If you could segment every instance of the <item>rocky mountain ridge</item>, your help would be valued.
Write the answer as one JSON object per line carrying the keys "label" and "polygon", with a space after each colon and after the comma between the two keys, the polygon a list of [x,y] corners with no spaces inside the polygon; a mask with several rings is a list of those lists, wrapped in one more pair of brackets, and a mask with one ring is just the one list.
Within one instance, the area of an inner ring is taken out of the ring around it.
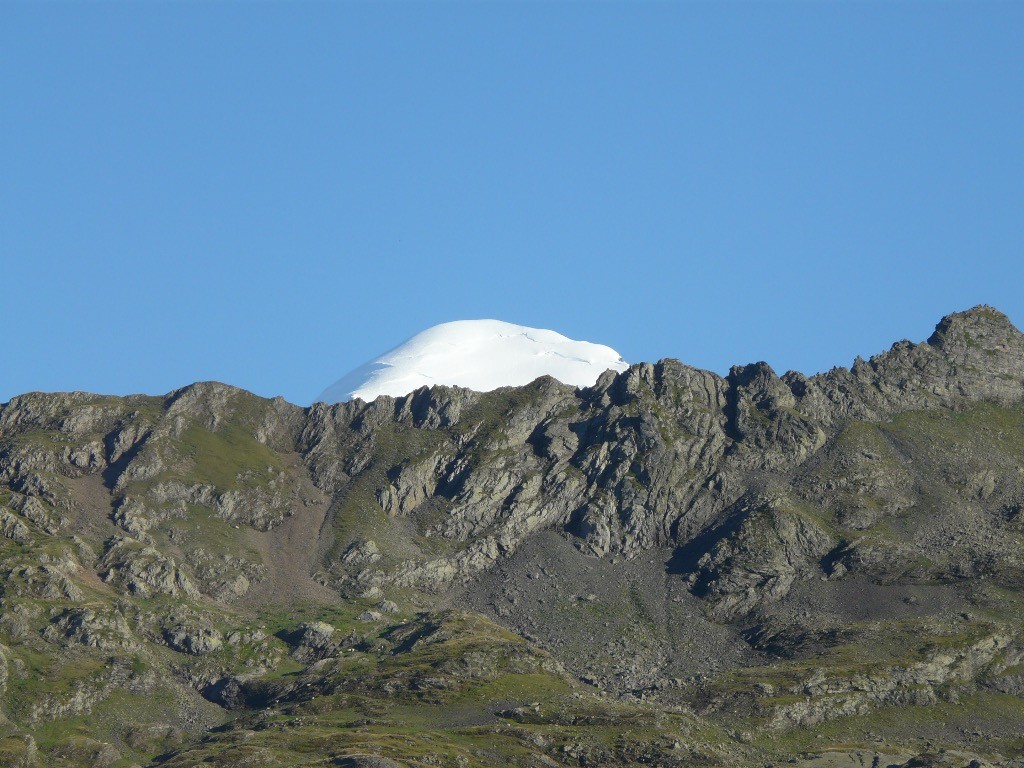
{"label": "rocky mountain ridge", "polygon": [[[406,765],[770,764],[811,750],[840,762],[871,751],[906,761],[941,744],[948,759],[1016,760],[1012,723],[1020,705],[1022,537],[1020,511],[1024,502],[1024,337],[997,309],[979,307],[944,318],[926,343],[899,342],[886,352],[819,375],[777,374],[765,362],[734,367],[725,378],[669,359],[604,374],[591,388],[577,389],[545,377],[526,386],[483,393],[452,387],[423,388],[407,396],[302,408],[216,383],[199,383],[162,397],[32,393],[0,406],[0,569],[5,575],[0,616],[9,754],[26,764],[114,765],[331,765],[356,755],[293,743],[325,738],[328,720],[357,748]],[[400,728],[424,731],[447,747],[395,746]],[[162,704],[117,717],[103,709],[140,697]],[[427,723],[416,706],[436,700],[454,719]],[[506,744],[493,754],[472,745],[481,733]],[[983,711],[984,736],[957,731]],[[239,729],[260,756],[242,762]],[[890,715],[896,706],[914,708],[914,723]]]}

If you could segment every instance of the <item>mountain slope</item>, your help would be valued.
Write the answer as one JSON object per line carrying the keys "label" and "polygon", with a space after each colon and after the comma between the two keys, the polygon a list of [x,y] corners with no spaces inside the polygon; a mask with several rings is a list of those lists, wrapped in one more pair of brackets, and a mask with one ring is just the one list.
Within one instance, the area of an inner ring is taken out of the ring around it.
{"label": "mountain slope", "polygon": [[0,765],[359,765],[354,753],[376,753],[406,765],[765,765],[833,748],[832,765],[883,755],[893,763],[966,765],[975,755],[1009,765],[1024,753],[1018,738],[1023,696],[1024,337],[998,311],[982,307],[942,319],[932,337],[818,376],[776,375],[764,362],[735,368],[725,378],[668,360],[603,374],[592,388],[579,390],[550,378],[487,393],[447,386],[305,409],[217,384],[197,384],[163,397],[28,394],[0,407],[0,652],[4,661]]}

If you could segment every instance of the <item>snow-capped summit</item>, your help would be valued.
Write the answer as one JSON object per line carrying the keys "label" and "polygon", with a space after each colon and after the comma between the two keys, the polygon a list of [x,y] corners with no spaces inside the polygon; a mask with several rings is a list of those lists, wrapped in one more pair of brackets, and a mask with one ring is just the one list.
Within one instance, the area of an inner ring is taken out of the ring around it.
{"label": "snow-capped summit", "polygon": [[604,345],[572,340],[551,330],[537,329],[495,320],[466,320],[441,324],[423,331],[391,350],[355,369],[324,391],[318,399],[331,404],[356,398],[369,401],[380,395],[402,396],[424,385],[456,385],[479,391],[489,391],[502,387],[526,385],[542,375],[549,375],[566,384],[590,387],[605,370],[625,371],[627,363],[616,351]]}

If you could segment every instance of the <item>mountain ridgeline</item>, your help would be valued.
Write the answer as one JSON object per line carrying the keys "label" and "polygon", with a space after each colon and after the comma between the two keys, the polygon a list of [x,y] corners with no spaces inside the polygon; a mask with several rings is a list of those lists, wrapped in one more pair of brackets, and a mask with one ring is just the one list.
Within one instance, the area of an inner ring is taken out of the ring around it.
{"label": "mountain ridgeline", "polygon": [[593,387],[578,389],[549,378],[484,394],[456,387],[421,388],[410,395],[303,408],[216,383],[199,383],[160,397],[31,393],[0,407],[0,766],[187,766],[695,766],[1024,765],[1024,337],[1003,314],[987,306],[944,317],[926,343],[899,342],[883,354],[810,377],[755,362],[720,376],[670,360],[606,372]]}

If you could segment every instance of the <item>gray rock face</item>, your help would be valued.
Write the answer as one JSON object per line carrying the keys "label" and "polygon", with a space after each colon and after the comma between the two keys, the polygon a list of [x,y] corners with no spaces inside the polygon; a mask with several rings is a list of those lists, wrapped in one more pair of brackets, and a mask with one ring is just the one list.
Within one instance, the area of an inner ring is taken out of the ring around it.
{"label": "gray rock face", "polygon": [[339,650],[342,640],[332,625],[319,621],[302,624],[295,633],[287,639],[295,646],[292,655],[301,662],[310,663],[335,655]]}
{"label": "gray rock face", "polygon": [[[100,474],[113,493],[111,520],[130,535],[111,544],[104,556],[105,577],[141,594],[211,594],[230,601],[247,593],[268,571],[239,552],[228,553],[225,567],[156,542],[153,530],[176,529],[200,508],[229,524],[270,531],[294,514],[298,471],[306,471],[321,493],[332,499],[336,514],[356,521],[324,570],[330,584],[369,597],[392,585],[438,590],[490,567],[540,530],[564,530],[589,555],[633,557],[657,547],[688,547],[715,525],[750,537],[756,522],[726,521],[751,516],[764,483],[802,483],[796,502],[810,504],[827,517],[836,509],[843,529],[863,530],[917,505],[915,479],[884,437],[857,454],[840,444],[851,424],[884,422],[909,411],[957,411],[975,402],[1014,405],[1024,398],[1024,339],[1002,314],[986,306],[944,318],[926,343],[898,342],[888,352],[809,378],[791,371],[780,378],[765,362],[735,367],[725,378],[669,360],[607,373],[590,389],[576,390],[545,377],[525,387],[484,394],[447,387],[420,390],[405,397],[299,409],[279,401],[259,401],[233,388],[206,383],[179,390],[163,399],[110,399],[78,394],[21,396],[0,409],[2,435],[50,429],[61,436],[59,444],[11,440],[0,450],[0,471],[11,492],[0,514],[0,534],[22,541],[35,529],[52,536],[68,524],[71,480]],[[765,577],[769,595],[813,569],[808,565],[825,539],[807,524],[776,531],[785,572]],[[709,557],[694,581],[722,606],[749,602],[724,591],[760,591],[755,582],[710,573],[740,561],[722,548],[692,554]],[[831,574],[878,558],[866,542],[847,540],[831,560]],[[809,466],[833,457],[829,478],[801,478]],[[996,493],[995,477],[978,471],[979,493]],[[360,528],[374,514],[392,522],[383,529]],[[794,547],[809,550],[793,561]],[[787,537],[815,539],[793,545]]]}
{"label": "gray rock face", "polygon": [[[983,307],[944,318],[926,344],[897,343],[888,353],[810,378],[791,372],[781,378],[764,362],[734,368],[726,379],[667,360],[603,376],[592,389],[576,391],[544,379],[511,395],[474,393],[440,387],[401,398],[312,408],[298,443],[316,482],[344,505],[369,485],[376,507],[392,518],[406,520],[421,534],[459,551],[433,558],[402,561],[396,552],[375,567],[363,559],[347,577],[362,589],[375,582],[428,586],[461,579],[505,556],[535,531],[554,528],[573,533],[580,548],[595,555],[637,556],[656,546],[684,546],[716,520],[751,514],[752,506],[741,501],[770,477],[785,485],[824,450],[851,422],[882,422],[907,411],[957,410],[979,400],[1003,405],[1021,402],[1024,346],[1020,333],[998,311]],[[842,525],[862,529],[914,505],[911,476],[892,468],[885,446],[878,462],[871,453],[842,457],[851,467],[822,484],[807,484],[804,497],[821,511],[841,500]],[[812,538],[794,546],[810,549],[798,559],[810,563],[828,538],[809,523],[779,532],[780,548],[794,554],[787,537]],[[391,459],[386,447],[396,440],[405,440],[413,451]],[[777,574],[768,580],[781,585],[791,578]],[[710,592],[731,588],[727,578]],[[711,562],[735,561],[720,553]]]}
{"label": "gray rock face", "polygon": [[198,596],[199,591],[190,577],[175,560],[156,548],[129,538],[118,538],[110,542],[102,562],[106,568],[104,579],[121,585],[132,594],[147,597],[156,594]]}
{"label": "gray rock face", "polygon": [[130,650],[138,647],[138,642],[134,637],[124,617],[119,613],[100,614],[90,608],[67,610],[55,619],[44,631],[44,637],[51,642],[60,643],[72,642],[103,650]]}
{"label": "gray rock face", "polygon": [[177,651],[193,655],[202,655],[211,653],[220,649],[223,645],[223,638],[216,630],[204,627],[192,628],[184,627],[176,629],[169,629],[164,631],[164,638],[168,646]]}
{"label": "gray rock face", "polygon": [[737,512],[739,522],[735,531],[719,540],[712,550],[701,557],[694,575],[694,591],[712,604],[715,616],[725,620],[732,620],[748,612],[759,604],[780,599],[786,595],[796,579],[810,572],[819,572],[819,562],[837,543],[811,515],[785,499],[770,499],[743,505]]}

